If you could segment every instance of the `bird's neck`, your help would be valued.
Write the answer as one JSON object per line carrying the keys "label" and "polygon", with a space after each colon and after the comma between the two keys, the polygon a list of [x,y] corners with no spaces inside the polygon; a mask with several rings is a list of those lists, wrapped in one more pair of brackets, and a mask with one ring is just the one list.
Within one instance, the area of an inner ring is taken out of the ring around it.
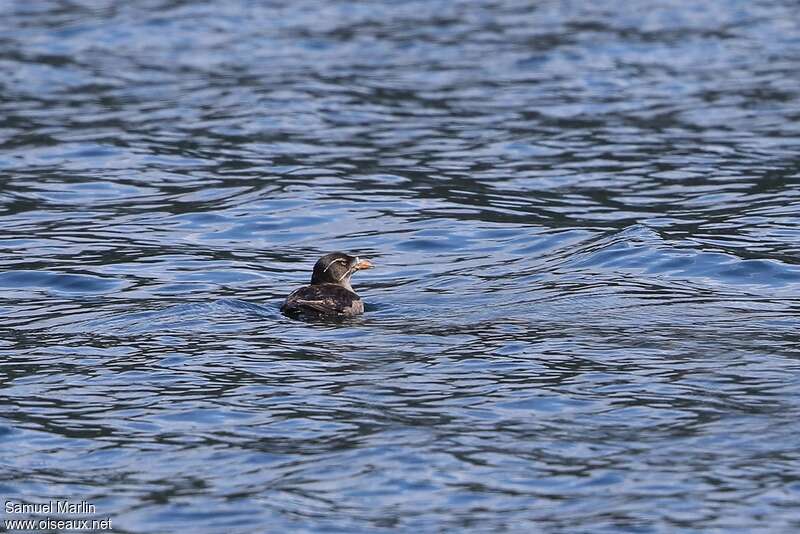
{"label": "bird's neck", "polygon": [[345,280],[337,281],[322,281],[312,280],[311,285],[325,285],[323,284],[337,285],[346,289],[351,292],[356,293],[352,287],[349,279]]}

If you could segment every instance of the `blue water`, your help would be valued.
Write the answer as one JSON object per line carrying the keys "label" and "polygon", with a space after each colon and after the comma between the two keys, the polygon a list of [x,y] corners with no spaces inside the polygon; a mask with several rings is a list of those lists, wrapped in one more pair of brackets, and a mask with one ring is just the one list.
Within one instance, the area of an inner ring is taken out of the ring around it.
{"label": "blue water", "polygon": [[[125,533],[380,532],[794,532],[800,529],[800,170],[800,20],[794,1],[636,2],[415,1],[405,2],[152,2],[0,2],[0,501],[40,503],[55,499],[88,502]],[[307,323],[283,317],[278,308],[289,291],[308,282],[315,259],[336,249],[372,259],[377,268],[356,274],[352,283],[367,304],[364,316],[342,322]]]}

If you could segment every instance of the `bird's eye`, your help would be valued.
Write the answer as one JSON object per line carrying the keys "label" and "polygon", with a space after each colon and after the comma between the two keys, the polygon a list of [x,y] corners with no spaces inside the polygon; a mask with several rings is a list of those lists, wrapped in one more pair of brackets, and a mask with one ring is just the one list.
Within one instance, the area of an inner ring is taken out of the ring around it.
{"label": "bird's eye", "polygon": [[345,263],[345,260],[341,258],[340,258],[330,262],[328,266],[325,268],[323,272],[327,272],[327,270],[331,268],[335,263]]}

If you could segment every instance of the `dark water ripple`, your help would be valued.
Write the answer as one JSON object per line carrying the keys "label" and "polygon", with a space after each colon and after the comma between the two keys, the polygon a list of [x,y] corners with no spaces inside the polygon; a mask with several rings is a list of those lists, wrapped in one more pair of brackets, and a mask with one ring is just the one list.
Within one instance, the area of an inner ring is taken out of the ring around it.
{"label": "dark water ripple", "polygon": [[[800,525],[799,415],[800,165],[800,22],[794,2],[533,2],[518,1],[306,2],[54,1],[0,4],[0,317],[0,497],[17,501],[87,500],[121,532],[380,532],[384,531],[643,532],[794,532]],[[316,257],[337,248],[375,259],[379,268],[358,276],[368,313],[347,323],[306,324],[280,315],[280,299],[306,279]]]}

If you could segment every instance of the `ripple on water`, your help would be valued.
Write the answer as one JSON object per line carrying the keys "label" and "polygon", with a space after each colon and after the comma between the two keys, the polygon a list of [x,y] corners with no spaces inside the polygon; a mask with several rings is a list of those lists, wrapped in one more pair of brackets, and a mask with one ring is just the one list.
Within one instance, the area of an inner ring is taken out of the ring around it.
{"label": "ripple on water", "polygon": [[125,281],[91,275],[77,274],[69,274],[46,271],[17,270],[0,273],[0,286],[12,290],[42,290],[55,293],[78,294],[90,294],[107,293],[123,289],[126,285]]}
{"label": "ripple on water", "polygon": [[664,276],[688,280],[697,279],[720,285],[760,286],[764,289],[784,288],[787,293],[797,290],[795,286],[800,280],[800,267],[772,259],[749,259],[728,253],[706,251],[683,243],[665,240],[655,232],[643,226],[638,226],[625,229],[588,245],[585,252],[575,251],[574,260],[566,264],[569,268],[584,269],[594,269],[618,272],[646,273],[651,276]]}

